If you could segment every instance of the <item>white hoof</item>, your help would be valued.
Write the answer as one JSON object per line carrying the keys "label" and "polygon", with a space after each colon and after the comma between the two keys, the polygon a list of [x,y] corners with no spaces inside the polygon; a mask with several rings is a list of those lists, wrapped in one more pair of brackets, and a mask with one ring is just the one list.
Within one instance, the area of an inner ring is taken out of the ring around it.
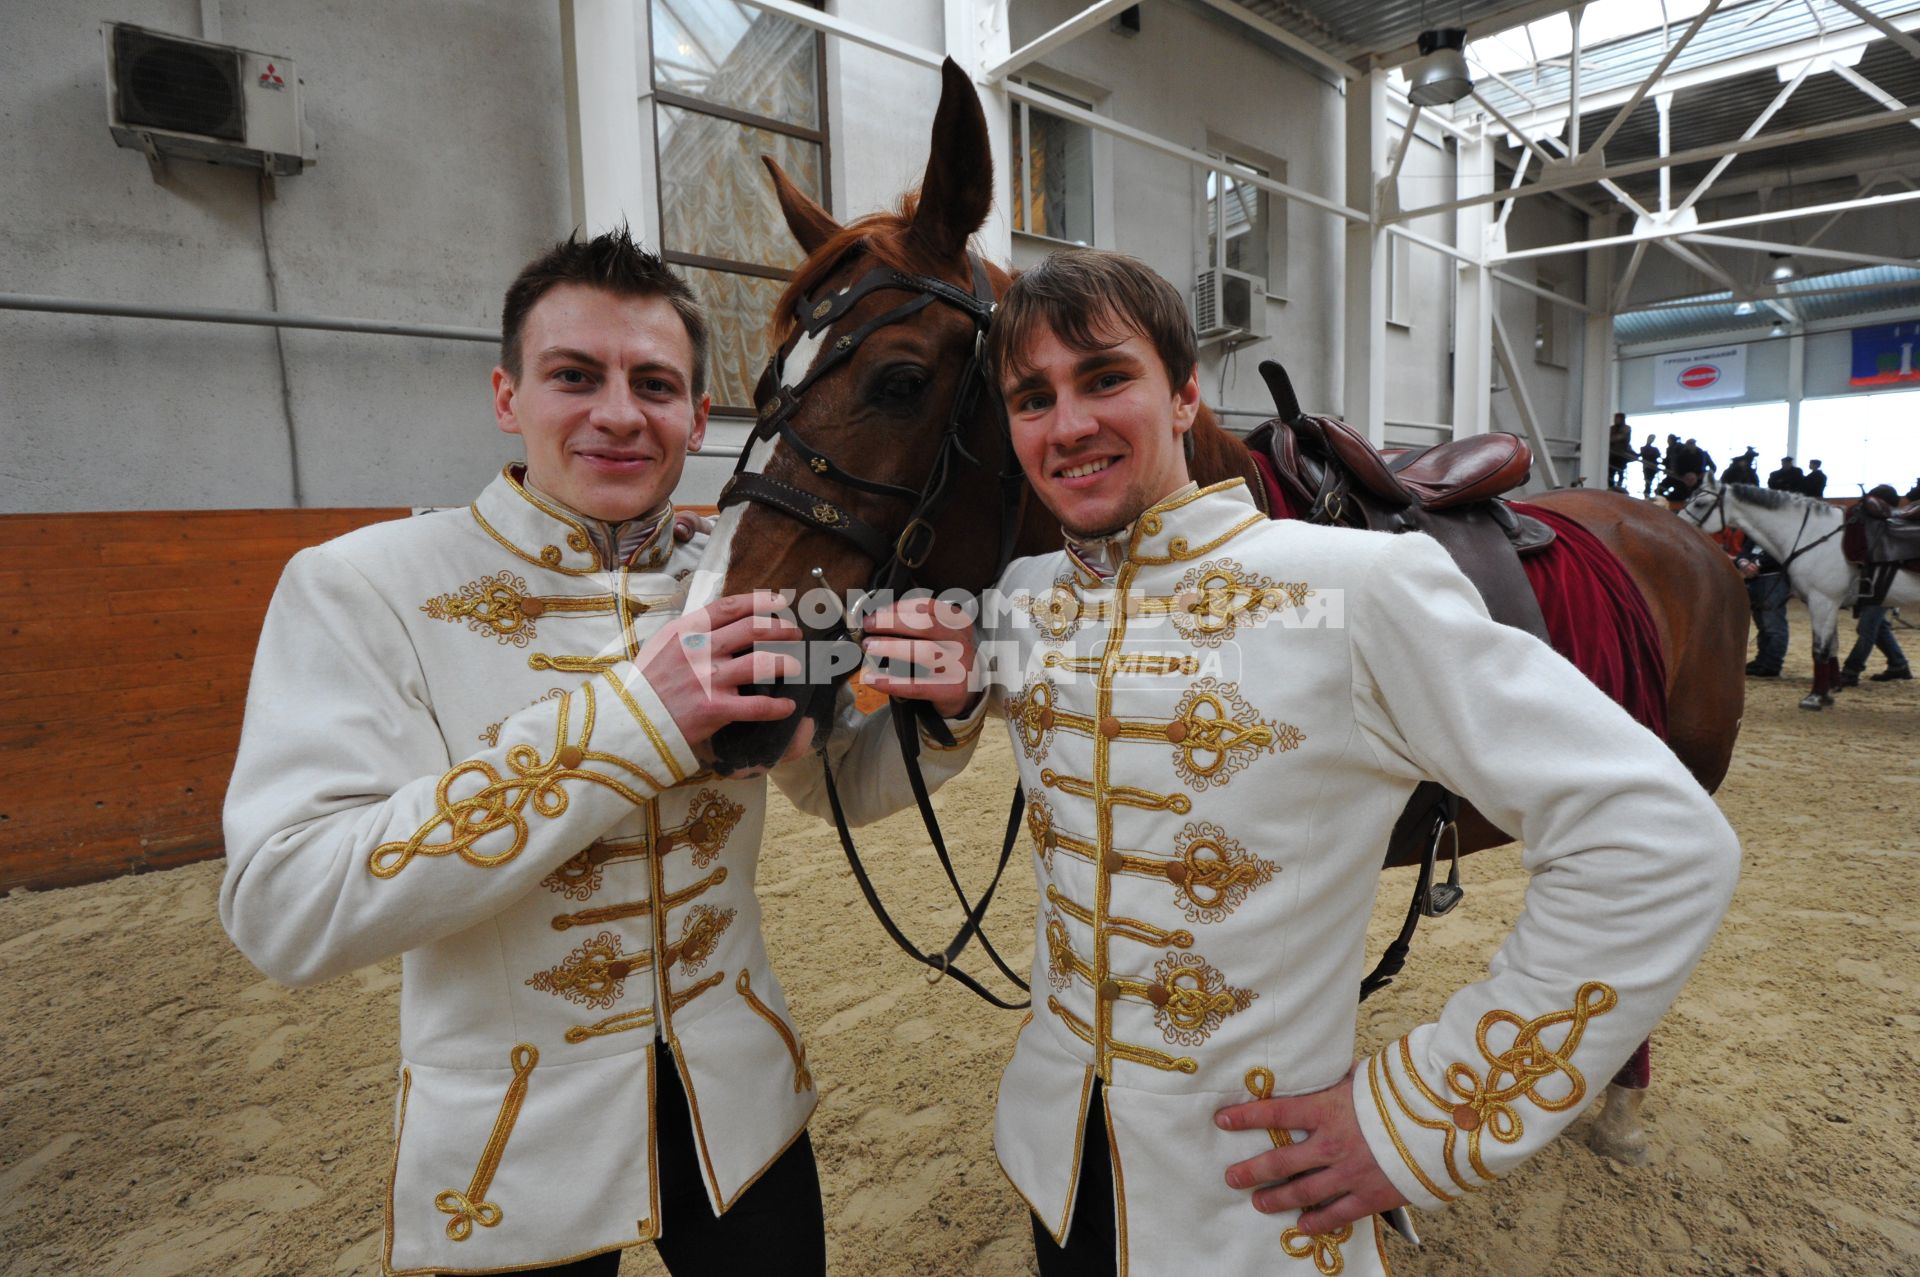
{"label": "white hoof", "polygon": [[1646,1094],[1645,1089],[1624,1087],[1610,1084],[1607,1089],[1603,1109],[1589,1136],[1589,1147],[1600,1155],[1630,1166],[1642,1166],[1648,1162],[1648,1143],[1640,1121],[1640,1109]]}
{"label": "white hoof", "polygon": [[1799,708],[1804,710],[1817,711],[1823,708],[1826,704],[1831,703],[1831,697],[1823,699],[1819,694],[1810,693],[1799,702]]}

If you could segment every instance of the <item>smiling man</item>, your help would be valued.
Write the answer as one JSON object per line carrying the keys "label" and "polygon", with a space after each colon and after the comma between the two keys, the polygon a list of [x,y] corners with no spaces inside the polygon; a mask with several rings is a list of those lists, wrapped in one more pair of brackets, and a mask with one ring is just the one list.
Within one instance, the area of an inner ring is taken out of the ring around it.
{"label": "smiling man", "polygon": [[[818,1180],[805,1125],[817,1099],[805,1052],[766,954],[753,886],[766,800],[766,778],[719,778],[702,769],[708,739],[728,722],[786,717],[791,701],[742,692],[793,670],[793,658],[749,648],[800,637],[770,596],[732,596],[680,615],[706,537],[676,538],[671,495],[707,424],[707,324],[688,286],[621,232],[559,245],[523,270],[507,292],[493,398],[497,423],[526,448],[467,508],[373,526],[294,556],[264,625],[226,815],[228,858],[220,916],[239,948],[273,979],[304,986],[401,954],[401,1056],[396,1155],[385,1195],[387,1272],[614,1274],[623,1248],[654,1239],[672,1274],[823,1274],[826,1254]],[[856,824],[911,802],[884,712],[834,735],[844,795]],[[809,759],[772,773],[804,809],[825,812]],[[925,763],[935,785],[960,763],[940,756]]]}
{"label": "smiling man", "polygon": [[[1027,803],[1038,881],[1034,1006],[1000,1084],[995,1143],[1003,1168],[1030,1207],[1042,1277],[1310,1272],[1379,1277],[1387,1270],[1377,1213],[1409,1203],[1431,1208],[1490,1183],[1552,1138],[1647,1035],[1701,955],[1733,892],[1739,849],[1721,813],[1665,747],[1542,642],[1491,621],[1476,592],[1434,540],[1267,520],[1239,479],[1199,489],[1188,476],[1186,444],[1199,413],[1194,336],[1178,293],[1135,260],[1074,249],[1020,276],[1002,303],[988,342],[1025,476],[1068,533],[1065,551],[1011,564],[979,664],[1012,672],[952,727],[963,733],[990,704],[1006,715]],[[1389,833],[1415,785],[1436,779],[1526,843],[1527,908],[1483,980],[1456,992],[1437,1016],[1355,1063],[1357,1007],[1370,910]],[[931,681],[893,692],[923,697],[954,718],[969,704],[962,686]]]}

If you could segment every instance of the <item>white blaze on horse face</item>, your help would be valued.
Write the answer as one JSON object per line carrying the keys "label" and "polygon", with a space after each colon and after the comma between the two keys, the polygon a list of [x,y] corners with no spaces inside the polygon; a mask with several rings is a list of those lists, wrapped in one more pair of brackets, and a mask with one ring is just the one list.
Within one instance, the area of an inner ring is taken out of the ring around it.
{"label": "white blaze on horse face", "polygon": [[[749,503],[742,501],[722,512],[711,534],[700,564],[690,577],[683,612],[703,607],[721,597],[732,557],[732,542]],[[762,473],[778,449],[779,438],[775,437],[757,440],[751,447],[743,469],[744,473]]]}
{"label": "white blaze on horse face", "polygon": [[781,381],[784,388],[791,388],[799,383],[812,369],[826,343],[827,330],[823,329],[819,333],[801,336],[788,356],[781,362]]}

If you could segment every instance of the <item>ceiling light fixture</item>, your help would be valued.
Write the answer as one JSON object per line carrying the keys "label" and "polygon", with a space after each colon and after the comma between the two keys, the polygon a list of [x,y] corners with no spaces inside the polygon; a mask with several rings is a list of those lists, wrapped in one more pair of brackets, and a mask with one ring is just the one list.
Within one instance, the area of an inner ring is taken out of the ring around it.
{"label": "ceiling light fixture", "polygon": [[1734,313],[1739,316],[1743,316],[1750,315],[1754,313],[1755,308],[1752,302],[1742,300],[1735,307]]}
{"label": "ceiling light fixture", "polygon": [[1795,261],[1790,254],[1774,253],[1769,255],[1775,260],[1770,272],[1771,280],[1778,283],[1794,279],[1798,273]]}
{"label": "ceiling light fixture", "polygon": [[1412,70],[1408,95],[1412,102],[1423,107],[1451,104],[1465,98],[1472,92],[1473,82],[1463,53],[1467,31],[1459,27],[1428,30],[1420,33],[1417,44],[1421,57]]}

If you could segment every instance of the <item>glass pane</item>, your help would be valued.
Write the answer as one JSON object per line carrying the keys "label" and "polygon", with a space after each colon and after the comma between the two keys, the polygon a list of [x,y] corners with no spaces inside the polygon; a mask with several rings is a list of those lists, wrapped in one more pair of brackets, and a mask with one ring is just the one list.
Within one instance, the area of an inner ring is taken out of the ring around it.
{"label": "glass pane", "polygon": [[[1217,170],[1207,174],[1208,259],[1216,264],[1265,278],[1268,274],[1268,197],[1265,191],[1237,178],[1231,170]],[[1266,176],[1263,170],[1247,166],[1252,171]],[[1224,254],[1221,248],[1222,235],[1224,239]]]}
{"label": "glass pane", "polygon": [[659,88],[704,99],[807,128],[821,128],[816,37],[810,30],[784,18],[729,0],[653,0],[651,31],[655,86]]}
{"label": "glass pane", "polygon": [[657,112],[664,245],[666,249],[785,268],[796,266],[803,256],[788,230],[759,157],[770,154],[805,193],[821,200],[821,147],[816,144],[695,112],[662,106]]}
{"label": "glass pane", "polygon": [[1093,242],[1091,131],[1084,126],[1051,115],[1039,109],[1028,110],[1028,166],[1032,189],[1027,192],[1025,228],[1031,232],[1084,245]]}
{"label": "glass pane", "polygon": [[710,332],[710,391],[715,407],[751,408],[753,388],[770,352],[766,340],[766,330],[785,281],[681,266],[675,268],[686,278],[708,313]]}

